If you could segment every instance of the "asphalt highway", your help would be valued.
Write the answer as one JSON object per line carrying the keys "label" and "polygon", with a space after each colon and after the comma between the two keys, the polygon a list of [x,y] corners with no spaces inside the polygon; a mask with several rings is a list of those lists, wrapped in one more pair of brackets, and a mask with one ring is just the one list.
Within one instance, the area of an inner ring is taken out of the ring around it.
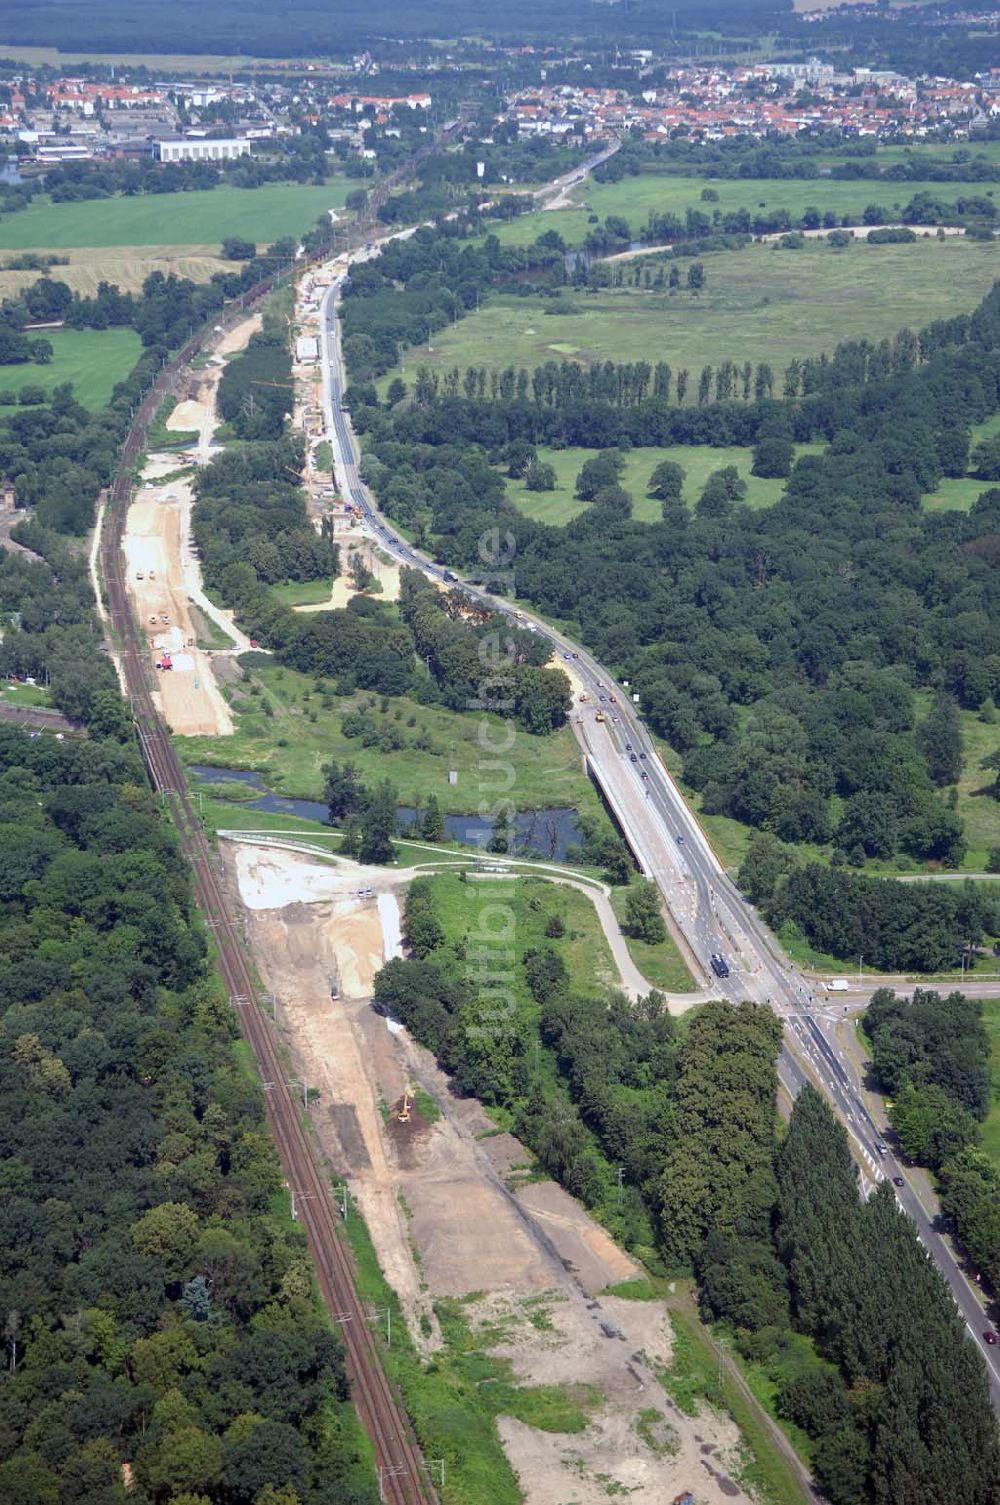
{"label": "asphalt highway", "polygon": [[[728,876],[663,763],[636,711],[629,688],[616,682],[588,651],[542,620],[462,579],[462,588],[520,627],[530,627],[550,642],[584,692],[574,711],[591,772],[606,796],[645,875],[656,882],[678,926],[718,994],[734,1002],[749,999],[772,1006],[784,1023],[784,1042],[778,1065],[779,1080],[792,1101],[808,1080],[823,1093],[847,1132],[866,1196],[886,1176],[903,1183],[894,1187],[900,1207],[912,1218],[927,1254],[936,1261],[972,1338],[986,1361],[994,1408],[1000,1415],[1000,1351],[984,1342],[983,1334],[991,1327],[978,1292],[919,1199],[903,1165],[890,1150],[838,1048],[832,1028],[845,1007],[798,970]],[[377,510],[360,477],[354,435],[342,403],[345,386],[336,313],[348,265],[342,260],[340,276],[326,294],[321,309],[323,392],[337,478],[382,548],[399,561],[443,582],[444,568],[412,547]],[[725,958],[729,975],[716,978],[708,961],[714,953]],[[368,248],[359,257],[377,253]]]}

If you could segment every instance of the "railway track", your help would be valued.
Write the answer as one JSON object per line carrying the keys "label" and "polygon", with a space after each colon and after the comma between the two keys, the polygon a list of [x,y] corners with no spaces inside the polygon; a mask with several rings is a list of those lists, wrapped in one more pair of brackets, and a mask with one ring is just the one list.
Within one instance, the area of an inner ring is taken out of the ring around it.
{"label": "railway track", "polygon": [[[260,1006],[244,946],[223,894],[206,836],[190,802],[182,766],[154,701],[151,656],[128,599],[122,539],[133,486],[133,474],[151,419],[207,336],[205,332],[191,340],[163,369],[134,416],[110,496],[101,545],[101,562],[107,605],[119,644],[125,679],[142,752],[152,784],[170,811],[183,851],[192,868],[197,903],[217,945],[217,966],[264,1081],[267,1116],[308,1242],[326,1308],[343,1333],[355,1405],[374,1446],[381,1499],[391,1505],[437,1505],[437,1497],[406,1413],[380,1362],[368,1310],[357,1294],[351,1252],[338,1230],[338,1215],[329,1185],[314,1157],[281,1063],[269,1020]],[[243,295],[242,307],[269,291],[275,278]]]}

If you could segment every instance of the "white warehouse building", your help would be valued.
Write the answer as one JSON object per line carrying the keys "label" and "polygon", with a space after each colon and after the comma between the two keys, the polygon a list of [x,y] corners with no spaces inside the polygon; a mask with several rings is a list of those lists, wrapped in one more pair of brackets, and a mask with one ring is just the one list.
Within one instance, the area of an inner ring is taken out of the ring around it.
{"label": "white warehouse building", "polygon": [[187,138],[175,140],[162,140],[157,143],[157,154],[161,162],[232,160],[251,153],[250,143],[243,139],[204,138],[200,139]]}

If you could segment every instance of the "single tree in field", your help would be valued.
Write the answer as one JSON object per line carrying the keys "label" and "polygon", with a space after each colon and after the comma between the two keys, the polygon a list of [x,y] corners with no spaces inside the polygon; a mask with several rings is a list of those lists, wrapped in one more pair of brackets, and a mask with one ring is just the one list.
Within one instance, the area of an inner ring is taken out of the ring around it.
{"label": "single tree in field", "polygon": [[957,783],[962,771],[963,761],[963,740],[958,710],[950,696],[942,695],[937,697],[926,717],[918,723],[916,730],[917,744],[926,762],[932,781],[939,786]]}
{"label": "single tree in field", "polygon": [[675,462],[666,460],[657,465],[650,478],[647,494],[662,501],[672,501],[680,499],[686,474],[683,468]]}

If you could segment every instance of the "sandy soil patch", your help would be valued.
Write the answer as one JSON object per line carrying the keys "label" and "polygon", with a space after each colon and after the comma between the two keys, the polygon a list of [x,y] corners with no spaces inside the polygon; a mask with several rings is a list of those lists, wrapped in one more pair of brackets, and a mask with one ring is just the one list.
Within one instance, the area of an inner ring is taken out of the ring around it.
{"label": "sandy soil patch", "polygon": [[178,403],[164,425],[171,431],[191,431],[198,430],[204,421],[206,404],[196,400],[187,399]]}
{"label": "sandy soil patch", "polygon": [[349,859],[331,856],[330,863],[315,861],[307,855],[288,850],[237,844],[234,849],[241,901],[250,909],[279,908],[291,903],[339,902],[346,913],[354,904],[359,888],[372,887],[377,895],[408,881],[414,876],[413,870],[364,866]]}
{"label": "sandy soil patch", "polygon": [[234,729],[231,713],[213,677],[208,656],[196,646],[181,563],[181,490],[188,491],[186,483],[169,483],[164,486],[138,492],[129,509],[123,542],[128,586],[138,621],[148,635],[151,659],[159,657],[155,640],[172,628],[167,645],[173,650],[184,649],[191,661],[188,669],[183,658],[176,668],[157,675],[162,713],[173,731],[188,735],[231,735]]}
{"label": "sandy soil patch", "polygon": [[[199,433],[196,450],[152,456],[143,471],[144,480],[163,483],[144,487],[135,494],[127,516],[123,547],[126,559],[127,582],[139,623],[147,630],[154,662],[162,646],[181,653],[171,670],[158,674],[157,703],[172,730],[183,735],[231,735],[235,729],[231,713],[212,672],[212,654],[196,646],[196,630],[189,611],[191,600],[231,637],[236,651],[249,649],[250,641],[233,623],[231,617],[209,602],[202,588],[200,567],[191,547],[192,488],[188,478],[167,482],[163,478],[195,459],[203,464],[209,458],[215,425],[215,398],[222,367],[209,367],[202,373],[192,373],[189,395],[178,403],[166,424],[171,430]],[[219,340],[219,350],[229,354],[242,348],[261,324],[259,314],[243,320]],[[169,639],[162,635],[170,627]]]}
{"label": "sandy soil patch", "polygon": [[354,537],[347,541],[341,535],[339,539],[341,572],[333,582],[329,596],[321,602],[297,605],[293,609],[298,612],[309,613],[345,608],[351,599],[358,594],[350,570],[351,559],[359,554],[381,585],[381,590],[371,592],[373,599],[394,602],[400,598],[400,570],[398,565],[386,557],[367,539]]}
{"label": "sandy soil patch", "polygon": [[262,327],[262,317],[261,313],[255,313],[235,325],[222,336],[216,348],[219,354],[226,355],[231,355],[244,349],[253,334],[259,332]]}
{"label": "sandy soil patch", "polygon": [[[682,1414],[656,1376],[671,1361],[672,1333],[663,1303],[636,1303],[608,1297],[590,1301],[553,1291],[543,1299],[523,1303],[490,1296],[466,1310],[493,1354],[509,1360],[518,1379],[524,1384],[590,1385],[602,1396],[582,1434],[545,1434],[510,1418],[499,1418],[499,1432],[531,1505],[605,1505],[610,1495],[627,1495],[641,1505],[662,1505],[687,1487],[706,1505],[749,1500],[736,1481],[739,1435],[731,1421],[706,1409],[697,1419]],[[648,1439],[638,1430],[644,1412]]]}
{"label": "sandy soil patch", "polygon": [[151,455],[147,460],[141,473],[141,480],[152,482],[173,474],[190,462],[190,455],[186,456],[182,453],[169,452]]}
{"label": "sandy soil patch", "polygon": [[[336,871],[294,859],[288,879],[278,879],[272,857],[285,855],[227,842],[222,851],[249,912],[251,942],[266,986],[279,999],[278,1016],[298,1077],[320,1093],[312,1115],[318,1142],[334,1173],[346,1179],[375,1240],[383,1270],[404,1305],[412,1330],[419,1339],[421,1315],[433,1324],[433,1314],[410,1249],[406,1221],[398,1199],[400,1185],[393,1146],[380,1112],[380,1103],[398,1100],[407,1084],[400,1072],[382,1082],[361,1021],[372,1010],[344,995],[370,989],[372,976],[381,962],[381,928],[375,899],[358,899],[343,880],[333,889],[318,880]],[[266,907],[263,898],[287,897],[295,874],[304,881],[303,893],[312,902],[286,902],[280,907]],[[384,1020],[379,1021],[381,1037],[389,1038]],[[336,984],[340,997],[331,997],[331,984]]]}
{"label": "sandy soil patch", "polygon": [[603,1228],[592,1220],[575,1200],[553,1181],[526,1184],[518,1191],[518,1200],[529,1212],[555,1246],[565,1266],[588,1294],[594,1294],[611,1284],[630,1279],[640,1273],[636,1265],[614,1242]]}

